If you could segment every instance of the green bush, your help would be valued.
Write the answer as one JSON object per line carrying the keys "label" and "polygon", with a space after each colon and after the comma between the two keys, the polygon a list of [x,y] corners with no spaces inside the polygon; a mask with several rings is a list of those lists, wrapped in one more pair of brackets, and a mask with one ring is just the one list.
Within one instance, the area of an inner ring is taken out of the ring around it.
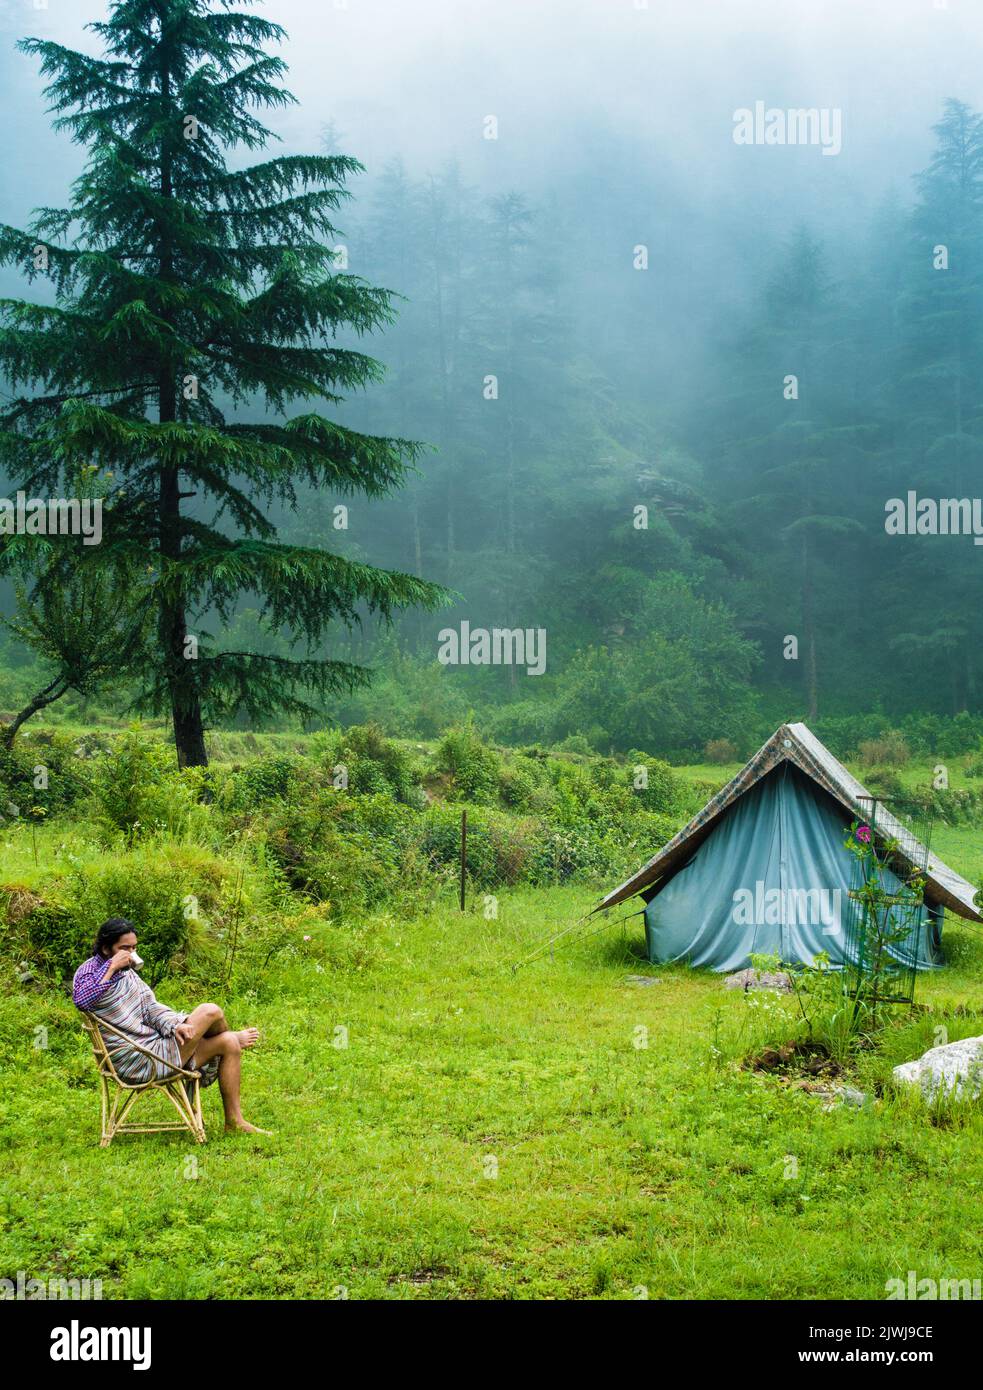
{"label": "green bush", "polygon": [[495,751],[484,744],[473,722],[470,716],[466,722],[447,731],[437,748],[436,763],[437,770],[452,777],[452,791],[458,799],[480,804],[489,804],[497,799],[501,773],[500,759]]}
{"label": "green bush", "polygon": [[899,774],[892,767],[874,767],[867,772],[865,778],[865,784],[868,790],[880,798],[896,802],[908,799],[908,792]]}
{"label": "green bush", "polygon": [[[468,807],[466,871],[469,886],[478,892],[529,881],[539,853],[543,826],[533,818],[517,818],[489,808]],[[438,806],[433,808],[422,818],[420,849],[432,869],[444,883],[454,883],[458,880],[460,860],[461,807]]]}
{"label": "green bush", "polygon": [[533,805],[538,787],[537,779],[524,767],[513,764],[506,764],[501,771],[499,785],[499,794],[504,805],[510,809],[520,811],[529,809]]}
{"label": "green bush", "polygon": [[967,757],[965,767],[966,777],[975,778],[983,777],[983,740],[981,740],[974,752]]}
{"label": "green bush", "polygon": [[111,835],[120,834],[129,847],[142,836],[165,832],[176,836],[203,833],[209,828],[210,814],[201,803],[201,795],[208,778],[202,769],[177,770],[173,749],[154,739],[136,723],[114,740],[106,753],[95,759],[92,771],[92,790],[99,822]]}
{"label": "green bush", "polygon": [[336,751],[336,763],[347,768],[349,789],[361,793],[383,792],[389,794],[398,801],[411,804],[419,800],[419,776],[412,757],[395,743],[387,739],[377,724],[350,727],[339,738]]}
{"label": "green bush", "polygon": [[914,797],[906,790],[904,807],[912,813],[919,812],[927,819],[934,817],[948,825],[979,825],[983,819],[983,791],[970,789],[961,790],[933,790]]}
{"label": "green bush", "polygon": [[542,699],[525,699],[497,705],[489,709],[483,716],[483,725],[494,739],[506,744],[519,745],[549,740],[554,722],[554,709],[552,704]]}
{"label": "green bush", "polygon": [[738,750],[736,746],[731,740],[724,738],[709,740],[704,747],[704,755],[707,762],[713,764],[726,764],[738,760]]}
{"label": "green bush", "polygon": [[[533,817],[518,818],[486,808],[468,807],[467,870],[469,885],[480,891],[525,882],[542,887],[574,881],[604,884],[626,875],[675,833],[677,823],[671,818],[639,810],[636,805],[633,821],[615,825],[599,817],[587,817],[568,824],[545,822]],[[456,878],[459,866],[461,821],[460,807],[435,806],[422,818],[421,847],[433,870],[449,882]]]}
{"label": "green bush", "polygon": [[[30,806],[41,806],[48,816],[73,809],[90,792],[90,765],[88,761],[90,741],[48,731],[23,731],[12,749],[0,748],[0,803],[13,802],[23,814]],[[36,781],[47,781],[47,786],[36,787]]]}
{"label": "green bush", "polygon": [[564,738],[557,746],[558,751],[576,754],[586,757],[591,757],[595,755],[595,750],[591,743],[586,736],[580,733],[575,733]]}
{"label": "green bush", "polygon": [[602,883],[619,876],[624,868],[625,850],[622,840],[611,830],[585,824],[561,826],[547,826],[540,837],[529,870],[530,881],[537,886],[562,884],[572,881],[588,881]]}
{"label": "green bush", "polygon": [[371,725],[317,735],[312,744],[317,759],[278,753],[249,762],[235,769],[230,781],[226,799],[228,808],[254,813],[274,801],[306,800],[315,789],[331,792],[345,790],[360,794],[384,794],[402,803],[418,804],[422,794],[418,769],[411,755],[384,737],[378,726]]}
{"label": "green bush", "polygon": [[866,767],[901,768],[910,761],[911,751],[902,733],[896,730],[888,730],[878,738],[861,741],[858,750],[858,759]]}
{"label": "green bush", "polygon": [[177,874],[174,865],[156,855],[153,859],[130,855],[115,864],[76,866],[65,879],[51,883],[44,899],[25,916],[23,925],[32,954],[44,969],[63,981],[70,978],[80,963],[90,955],[97,928],[109,917],[122,917],[135,922],[141,955],[146,960],[145,976],[152,985],[163,976],[175,955],[187,944],[189,932],[188,897],[201,895],[201,885]]}
{"label": "green bush", "polygon": [[274,754],[253,760],[234,770],[229,780],[225,801],[229,809],[253,813],[273,800],[287,799],[296,794],[309,777],[309,770],[302,759],[291,755]]}
{"label": "green bush", "polygon": [[42,900],[24,917],[22,925],[32,958],[45,972],[61,981],[71,978],[77,968],[92,952],[92,947],[99,921],[90,931],[88,922],[77,911],[61,902]]}
{"label": "green bush", "polygon": [[271,807],[265,830],[266,849],[284,875],[288,887],[329,906],[333,917],[350,917],[389,900],[399,900],[410,889],[408,857],[416,813],[385,795],[352,796],[348,792],[317,790],[301,804],[282,802]]}
{"label": "green bush", "polygon": [[[633,749],[627,756],[630,765],[628,774],[630,786],[639,803],[645,810],[670,815],[678,813],[683,797],[683,789],[679,778],[669,764]],[[644,768],[644,776],[639,775]]]}
{"label": "green bush", "polygon": [[[486,808],[468,807],[466,870],[469,886],[481,892],[520,881],[532,850],[530,822],[518,822]],[[461,807],[434,806],[421,819],[419,848],[432,872],[445,884],[457,881],[460,862]]]}

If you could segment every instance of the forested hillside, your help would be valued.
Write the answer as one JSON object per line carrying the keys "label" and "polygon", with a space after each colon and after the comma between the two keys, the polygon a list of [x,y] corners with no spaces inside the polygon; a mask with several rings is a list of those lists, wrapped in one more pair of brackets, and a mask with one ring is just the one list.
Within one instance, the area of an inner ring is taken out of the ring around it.
{"label": "forested hillside", "polygon": [[[502,734],[602,729],[613,738],[628,713],[650,746],[693,746],[743,727],[752,709],[809,718],[882,710],[896,719],[917,710],[950,716],[978,709],[981,653],[971,637],[979,590],[977,552],[969,537],[940,536],[921,544],[885,533],[885,503],[913,488],[923,497],[967,497],[983,442],[978,380],[983,361],[983,121],[963,104],[949,102],[934,132],[936,154],[913,188],[888,197],[845,238],[805,224],[782,240],[748,237],[748,293],[711,316],[701,302],[694,270],[667,291],[663,275],[634,269],[629,248],[619,257],[617,203],[605,242],[573,187],[483,201],[454,168],[417,182],[397,162],[373,185],[371,207],[354,220],[350,255],[408,299],[385,347],[390,380],[361,406],[360,423],[435,441],[438,451],[406,493],[352,522],[352,543],[440,579],[464,595],[457,613],[403,623],[400,649],[428,660],[444,622],[546,626],[552,646],[549,678],[517,681],[509,672],[452,672],[455,683],[471,680],[474,700],[513,705],[499,715]],[[498,400],[485,400],[484,379],[497,376]],[[798,640],[797,659],[787,659],[787,635]]]}
{"label": "forested hillside", "polygon": [[[715,737],[751,744],[783,718],[869,718],[866,734],[918,715],[957,716],[979,712],[982,651],[971,639],[980,557],[969,536],[938,536],[923,544],[884,533],[888,498],[967,496],[983,447],[978,381],[983,362],[983,121],[954,100],[939,117],[932,160],[911,189],[901,188],[831,239],[820,224],[748,239],[745,282],[711,312],[700,293],[700,275],[713,276],[695,252],[678,278],[643,267],[628,241],[628,195],[592,207],[582,180],[488,198],[453,165],[417,178],[398,160],[355,181],[356,199],[340,213],[339,253],[357,274],[396,292],[397,322],[376,342],[386,379],[338,408],[342,421],[364,432],[426,442],[406,487],[385,500],[301,489],[297,511],[272,509],[292,545],[328,541],[336,551],[442,583],[459,596],[454,608],[402,616],[394,627],[331,632],[322,650],[374,666],[377,693],[325,702],[329,719],[376,719],[394,733],[430,736],[473,706],[494,737],[514,742],[580,735],[602,752],[640,744],[673,755],[693,754]],[[437,666],[438,632],[465,619],[472,627],[544,629],[548,645],[547,670]],[[30,652],[7,636],[0,706],[12,714],[44,674]],[[256,636],[256,599],[244,594],[218,640],[229,650]],[[260,636],[263,651],[287,655],[291,632]],[[336,157],[337,133],[325,129],[324,153]]]}

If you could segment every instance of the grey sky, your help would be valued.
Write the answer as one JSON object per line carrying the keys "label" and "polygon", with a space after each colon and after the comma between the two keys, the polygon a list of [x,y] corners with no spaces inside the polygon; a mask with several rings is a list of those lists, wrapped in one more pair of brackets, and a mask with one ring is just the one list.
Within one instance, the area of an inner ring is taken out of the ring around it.
{"label": "grey sky", "polygon": [[[983,0],[647,0],[509,0],[269,0],[257,9],[289,31],[282,52],[299,106],[266,117],[289,151],[318,150],[326,122],[338,127],[341,149],[361,159],[372,178],[397,154],[418,178],[456,158],[482,197],[518,189],[537,207],[556,194],[562,219],[580,236],[588,280],[591,262],[628,265],[633,246],[644,243],[669,281],[693,287],[687,314],[709,329],[718,312],[762,280],[774,251],[798,224],[807,224],[822,238],[835,274],[838,258],[856,255],[857,237],[888,190],[908,201],[912,174],[925,166],[932,148],[931,128],[949,95],[983,107]],[[9,150],[0,173],[0,220],[23,226],[37,204],[63,205],[83,155],[49,126],[34,60],[12,51],[14,37],[36,32],[68,45],[98,48],[84,23],[107,14],[106,0],[51,0],[37,12],[31,0],[1,0],[0,67]],[[777,108],[836,108],[842,112],[842,151],[828,158],[816,147],[741,147],[733,139],[735,110],[758,102]],[[356,181],[354,211],[339,217],[341,233],[368,204],[369,189]],[[486,117],[498,119],[498,139],[483,138]],[[0,278],[5,292],[19,282],[10,268]]]}
{"label": "grey sky", "polygon": [[[292,149],[316,146],[321,124],[332,119],[344,134],[344,146],[375,171],[397,152],[420,174],[453,155],[487,189],[543,183],[552,172],[602,156],[610,137],[625,145],[640,168],[685,170],[697,197],[744,196],[757,200],[792,191],[834,210],[902,181],[925,160],[930,127],[947,95],[983,101],[983,7],[974,0],[647,0],[555,0],[268,0],[261,11],[287,28],[290,84],[302,105],[274,122]],[[16,33],[42,33],[67,44],[89,46],[83,23],[106,13],[100,0],[48,0],[47,9],[34,10],[34,0],[5,0],[3,73],[10,103],[7,125],[19,147],[5,177],[4,202],[11,213],[30,202],[57,198],[74,157],[47,130],[33,61],[9,52]],[[736,148],[731,139],[733,110],[760,99],[773,106],[836,106],[844,109],[844,151],[834,160],[807,148],[773,152]],[[481,122],[491,113],[500,119],[499,140],[484,140]]]}

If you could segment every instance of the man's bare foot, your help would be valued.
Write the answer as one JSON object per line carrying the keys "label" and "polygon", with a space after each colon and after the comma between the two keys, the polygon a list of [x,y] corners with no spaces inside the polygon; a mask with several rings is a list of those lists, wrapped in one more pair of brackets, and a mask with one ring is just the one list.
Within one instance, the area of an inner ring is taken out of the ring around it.
{"label": "man's bare foot", "polygon": [[243,1133],[252,1134],[272,1135],[273,1131],[266,1130],[255,1126],[244,1120],[233,1122],[226,1122],[225,1127],[225,1134],[232,1134]]}
{"label": "man's bare foot", "polygon": [[239,1038],[240,1045],[243,1049],[253,1047],[258,1043],[259,1037],[259,1029],[252,1027],[237,1032],[236,1036]]}

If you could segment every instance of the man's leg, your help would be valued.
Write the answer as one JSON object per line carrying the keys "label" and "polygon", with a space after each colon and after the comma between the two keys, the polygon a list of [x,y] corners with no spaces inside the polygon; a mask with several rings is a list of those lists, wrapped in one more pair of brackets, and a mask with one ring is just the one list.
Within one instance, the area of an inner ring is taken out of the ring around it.
{"label": "man's leg", "polygon": [[[198,1005],[189,1015],[184,1026],[193,1028],[193,1035],[184,1043],[180,1045],[179,1050],[182,1063],[186,1063],[194,1057],[199,1043],[203,1038],[216,1036],[231,1031],[220,1006],[213,1003]],[[243,1047],[254,1046],[258,1040],[258,1029],[249,1028],[237,1032]]]}
{"label": "man's leg", "polygon": [[250,1046],[256,1040],[249,1035],[256,1033],[254,1028],[237,1033],[227,1030],[217,1035],[201,1037],[196,1050],[195,1061],[200,1066],[215,1056],[219,1056],[218,1078],[225,1114],[225,1127],[227,1132],[269,1133],[250,1124],[243,1117],[240,1104],[241,1052],[244,1046]]}
{"label": "man's leg", "polygon": [[185,1024],[193,1029],[193,1035],[185,1042],[180,1045],[180,1054],[182,1065],[192,1057],[199,1042],[204,1036],[215,1036],[229,1030],[221,1007],[212,1003],[207,1003],[198,1006],[190,1013]]}

